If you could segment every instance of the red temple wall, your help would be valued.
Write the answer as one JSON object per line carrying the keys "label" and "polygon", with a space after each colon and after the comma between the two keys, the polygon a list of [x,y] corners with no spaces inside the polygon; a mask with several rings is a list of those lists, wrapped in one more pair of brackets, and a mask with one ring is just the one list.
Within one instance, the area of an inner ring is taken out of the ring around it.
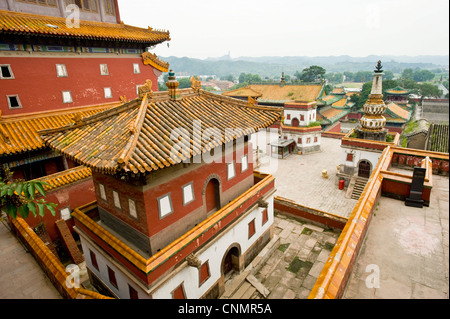
{"label": "red temple wall", "polygon": [[[140,56],[126,57],[120,56],[106,57],[60,57],[56,56],[48,57],[35,57],[31,56],[25,57],[0,57],[0,64],[10,64],[14,79],[0,79],[0,109],[3,115],[19,114],[52,110],[56,109],[110,103],[119,100],[120,96],[126,96],[128,100],[138,97],[136,87],[144,83],[149,78],[153,83],[152,91],[158,91],[157,77],[154,71],[159,72],[150,66],[144,65]],[[22,108],[12,109],[8,107],[7,95],[18,95]],[[68,77],[57,77],[56,64],[66,64]],[[73,103],[63,103],[62,91],[71,91]],[[109,75],[100,75],[100,64],[107,64]],[[105,98],[104,88],[110,87],[112,91],[112,98]],[[133,74],[133,63],[138,63],[140,68],[140,74]]]}

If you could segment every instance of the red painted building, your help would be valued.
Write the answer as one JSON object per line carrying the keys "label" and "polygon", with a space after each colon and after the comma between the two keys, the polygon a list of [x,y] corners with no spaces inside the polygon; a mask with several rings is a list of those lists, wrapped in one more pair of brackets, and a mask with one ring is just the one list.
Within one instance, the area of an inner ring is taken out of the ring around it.
{"label": "red painted building", "polygon": [[[177,90],[178,84],[171,71],[167,84],[168,92],[152,92],[150,83],[139,88],[139,98],[67,126],[40,132],[46,143],[69,158],[92,169],[97,204],[93,207],[77,209],[73,212],[77,232],[80,236],[87,268],[92,282],[102,293],[120,298],[214,298],[223,293],[225,277],[232,270],[243,270],[272,237],[274,179],[271,175],[255,177],[253,173],[252,147],[248,135],[273,124],[282,115],[278,109],[250,105],[242,101],[214,94],[201,90],[199,81],[192,79],[192,88]],[[94,212],[98,212],[98,218],[88,217]]]}

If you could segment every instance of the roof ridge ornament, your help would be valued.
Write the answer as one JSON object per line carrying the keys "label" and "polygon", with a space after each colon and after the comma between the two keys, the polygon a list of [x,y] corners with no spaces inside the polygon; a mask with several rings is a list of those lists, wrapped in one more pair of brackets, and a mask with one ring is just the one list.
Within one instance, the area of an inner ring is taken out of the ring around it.
{"label": "roof ridge ornament", "polygon": [[153,95],[152,86],[152,81],[149,79],[148,78],[144,84],[138,87],[138,89],[139,99],[143,99],[145,95],[148,99],[152,99]]}
{"label": "roof ridge ornament", "polygon": [[377,63],[376,68],[377,69],[373,72],[377,73],[381,73],[383,72],[382,67],[381,61],[380,59]]}
{"label": "roof ridge ornament", "polygon": [[192,76],[190,79],[191,84],[191,88],[196,92],[200,92],[199,91],[201,88],[201,82],[199,76],[198,76],[196,80],[195,76]]}

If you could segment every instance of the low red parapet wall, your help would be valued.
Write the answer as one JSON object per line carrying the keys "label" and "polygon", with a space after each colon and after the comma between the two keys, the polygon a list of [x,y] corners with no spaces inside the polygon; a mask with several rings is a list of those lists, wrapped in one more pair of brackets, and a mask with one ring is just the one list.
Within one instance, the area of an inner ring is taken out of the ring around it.
{"label": "low red parapet wall", "polygon": [[392,161],[392,165],[397,166],[413,167],[420,166],[421,161],[426,157],[429,157],[432,163],[432,168],[433,174],[448,176],[449,174],[449,153],[434,152],[422,150],[418,150],[405,148],[399,148],[394,148],[395,153],[393,154]]}
{"label": "low red parapet wall", "polygon": [[325,131],[321,133],[321,136],[324,137],[332,138],[341,139],[347,134],[345,133],[335,132]]}
{"label": "low red parapet wall", "polygon": [[342,230],[345,226],[347,219],[343,217],[332,214],[305,206],[298,204],[291,200],[276,196],[274,199],[274,211],[281,214],[296,217],[306,221],[311,222],[315,224],[329,228]]}

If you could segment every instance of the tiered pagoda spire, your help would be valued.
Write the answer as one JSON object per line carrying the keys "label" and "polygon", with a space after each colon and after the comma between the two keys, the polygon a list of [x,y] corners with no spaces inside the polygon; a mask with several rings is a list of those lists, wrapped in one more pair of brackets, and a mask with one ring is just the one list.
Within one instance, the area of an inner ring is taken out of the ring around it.
{"label": "tiered pagoda spire", "polygon": [[368,100],[363,107],[364,114],[360,121],[360,127],[356,129],[357,137],[359,138],[384,141],[386,137],[387,131],[384,127],[386,123],[386,120],[383,114],[386,110],[386,106],[383,100],[382,87],[382,68],[381,61],[378,61],[376,68],[374,72],[374,77],[371,92]]}

